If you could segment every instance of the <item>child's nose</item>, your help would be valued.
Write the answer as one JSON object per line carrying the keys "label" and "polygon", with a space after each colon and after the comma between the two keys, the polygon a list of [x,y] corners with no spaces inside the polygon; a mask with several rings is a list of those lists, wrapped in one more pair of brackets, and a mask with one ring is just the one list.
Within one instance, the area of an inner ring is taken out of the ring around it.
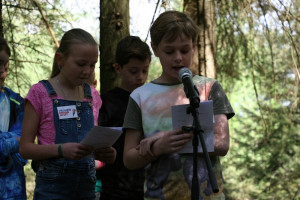
{"label": "child's nose", "polygon": [[182,60],[182,54],[180,52],[176,52],[175,57],[175,61],[176,63],[180,63]]}
{"label": "child's nose", "polygon": [[89,74],[91,70],[90,65],[89,67],[88,65],[84,67],[83,73]]}
{"label": "child's nose", "polygon": [[138,81],[139,80],[141,80],[145,77],[144,76],[143,72],[139,72],[137,76]]}

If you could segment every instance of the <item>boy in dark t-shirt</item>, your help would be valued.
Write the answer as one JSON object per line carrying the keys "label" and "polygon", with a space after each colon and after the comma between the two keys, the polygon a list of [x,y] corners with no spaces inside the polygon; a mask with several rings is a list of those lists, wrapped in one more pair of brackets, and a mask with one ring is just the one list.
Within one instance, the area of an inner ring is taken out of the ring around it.
{"label": "boy in dark t-shirt", "polygon": [[[122,127],[127,106],[130,93],[135,89],[144,84],[148,76],[148,71],[151,58],[151,53],[149,47],[145,42],[141,41],[139,37],[133,36],[128,36],[121,40],[118,44],[116,52],[116,62],[114,66],[116,73],[121,77],[121,85],[105,93],[101,94],[101,98],[103,103],[99,112],[98,124],[101,126],[112,127]],[[144,199],[144,169],[133,170],[128,170],[123,164],[124,132],[113,146],[117,152],[117,157],[115,163],[111,164],[106,164],[104,167],[97,171],[97,179],[101,179],[102,185],[102,189],[101,200],[123,200],[127,199],[134,200],[139,200]]]}

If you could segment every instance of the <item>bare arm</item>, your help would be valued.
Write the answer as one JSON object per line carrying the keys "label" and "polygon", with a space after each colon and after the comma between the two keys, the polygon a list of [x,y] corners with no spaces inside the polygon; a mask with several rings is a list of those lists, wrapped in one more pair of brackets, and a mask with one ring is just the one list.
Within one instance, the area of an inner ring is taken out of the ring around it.
{"label": "bare arm", "polygon": [[229,131],[228,122],[227,118],[225,114],[221,114],[219,115],[215,115],[214,134],[214,149],[215,149],[212,155],[225,156],[227,153],[229,149]]}
{"label": "bare arm", "polygon": [[132,170],[137,169],[143,167],[155,159],[147,159],[146,157],[139,155],[139,151],[135,148],[139,145],[141,138],[142,140],[142,132],[132,129],[127,129],[125,137],[124,151],[123,156],[123,160],[124,164],[128,169]]}
{"label": "bare arm", "polygon": [[[229,133],[228,122],[227,118],[225,114],[221,114],[219,115],[215,115],[214,132],[214,152],[211,152],[210,155],[225,156],[227,153],[229,149]],[[138,149],[140,155],[144,155],[148,154],[152,156],[161,154],[160,151],[165,151],[163,150],[159,150],[163,147],[167,148],[168,144],[168,143],[165,142],[172,137],[168,136],[169,137],[162,140],[166,143],[162,144],[160,143],[163,142],[158,140],[162,137],[163,137],[166,132],[159,132],[146,139],[141,140],[139,145],[137,147],[137,151]]]}
{"label": "bare arm", "polygon": [[184,147],[186,143],[192,139],[192,133],[185,133],[181,130],[170,131],[166,131],[155,133],[160,136],[156,139],[151,148],[151,153],[148,151],[142,151],[142,154],[137,147],[142,139],[142,133],[139,131],[131,129],[127,129],[125,140],[124,155],[124,162],[125,166],[129,169],[137,169],[143,167],[149,163],[153,161],[159,156],[164,154],[173,153],[178,151]]}
{"label": "bare arm", "polygon": [[[45,159],[56,157],[58,157],[58,144],[44,145],[35,144],[34,141],[36,137],[39,127],[40,119],[34,108],[30,102],[27,102],[25,106],[24,121],[23,120],[22,132],[20,140],[20,144],[19,148],[21,156],[25,159],[32,159],[36,160]],[[62,147],[63,156],[67,158],[74,159],[80,159],[92,153],[92,147],[84,145],[77,143],[65,143]]]}

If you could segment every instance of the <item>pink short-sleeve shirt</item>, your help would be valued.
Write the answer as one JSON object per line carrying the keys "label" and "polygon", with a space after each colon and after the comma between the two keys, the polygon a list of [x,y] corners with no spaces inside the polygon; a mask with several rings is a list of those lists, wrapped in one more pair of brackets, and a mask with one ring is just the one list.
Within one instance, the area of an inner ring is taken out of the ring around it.
{"label": "pink short-sleeve shirt", "polygon": [[[40,122],[37,134],[38,142],[40,144],[55,144],[55,140],[56,132],[54,124],[53,108],[52,103],[52,98],[50,98],[46,89],[42,83],[37,83],[32,86],[29,91],[26,98],[25,97],[25,102],[29,101],[32,105],[40,118]],[[98,125],[98,116],[99,110],[102,104],[102,101],[98,92],[94,87],[91,87],[91,92],[93,100],[92,102],[93,106],[94,125]],[[57,95],[57,99],[63,99],[61,96]],[[83,101],[90,101],[86,97]]]}

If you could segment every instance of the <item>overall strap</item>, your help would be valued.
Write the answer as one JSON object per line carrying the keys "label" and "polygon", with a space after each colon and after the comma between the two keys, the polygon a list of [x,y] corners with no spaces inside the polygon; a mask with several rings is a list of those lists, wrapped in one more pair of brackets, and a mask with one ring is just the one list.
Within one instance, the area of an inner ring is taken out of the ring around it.
{"label": "overall strap", "polygon": [[48,80],[40,80],[42,81],[38,81],[43,84],[47,91],[50,97],[52,96],[56,96],[57,95],[55,91],[52,86]]}
{"label": "overall strap", "polygon": [[90,89],[91,86],[89,84],[85,83],[82,85],[84,86],[84,90],[85,96],[87,99],[91,99],[92,101],[91,87]]}
{"label": "overall strap", "polygon": [[[50,97],[51,96],[55,96],[57,95],[55,91],[52,86],[48,80],[41,80],[40,83],[42,83],[45,87]],[[90,85],[86,83],[84,83],[84,89],[85,97],[88,99],[92,99],[91,90]]]}

